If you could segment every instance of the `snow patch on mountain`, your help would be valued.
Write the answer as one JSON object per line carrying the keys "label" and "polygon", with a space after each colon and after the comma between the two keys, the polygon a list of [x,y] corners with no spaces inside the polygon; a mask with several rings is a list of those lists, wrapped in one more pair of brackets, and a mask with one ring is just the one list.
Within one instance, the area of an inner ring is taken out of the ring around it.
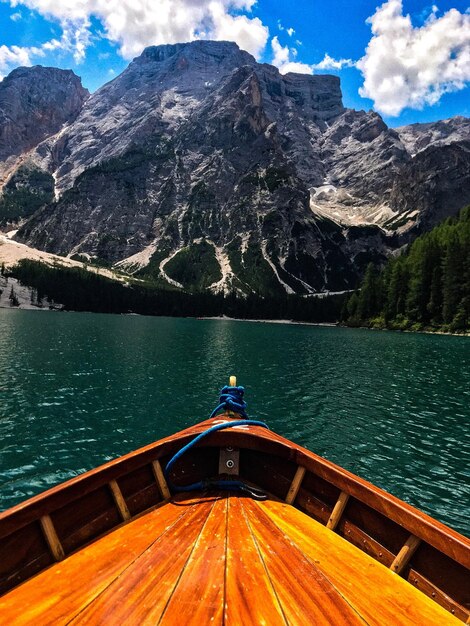
{"label": "snow patch on mountain", "polygon": [[217,262],[219,263],[220,269],[222,276],[220,280],[215,282],[207,288],[214,293],[218,293],[222,292],[227,295],[232,289],[232,283],[235,276],[230,263],[229,258],[223,247],[217,246],[213,241],[208,240],[206,241],[213,246]]}
{"label": "snow patch on mountain", "polygon": [[265,240],[261,242],[261,250],[264,260],[268,263],[276,277],[279,282],[288,294],[295,294],[294,290],[286,283],[280,278],[278,271],[273,262],[269,256],[267,252],[267,241]]}

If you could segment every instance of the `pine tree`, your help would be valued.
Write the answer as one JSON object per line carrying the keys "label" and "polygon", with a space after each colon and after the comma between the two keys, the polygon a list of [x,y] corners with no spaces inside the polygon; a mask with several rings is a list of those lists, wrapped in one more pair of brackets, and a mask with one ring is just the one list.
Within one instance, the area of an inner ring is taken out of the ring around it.
{"label": "pine tree", "polygon": [[409,318],[418,322],[425,323],[429,322],[430,317],[428,308],[428,304],[430,300],[433,274],[435,268],[440,262],[439,250],[431,236],[427,235],[421,238],[416,240],[412,247],[408,258],[408,262],[411,279],[410,278],[409,289],[406,302],[406,313]]}
{"label": "pine tree", "polygon": [[462,298],[462,282],[464,275],[464,265],[462,255],[463,251],[457,234],[453,232],[446,247],[443,265],[443,319],[446,324],[450,324],[456,315],[459,304]]}
{"label": "pine tree", "polygon": [[427,307],[430,321],[434,324],[438,326],[442,323],[443,293],[443,280],[442,263],[438,263],[434,268],[432,276],[430,292],[430,298]]}
{"label": "pine tree", "polygon": [[405,257],[400,257],[390,263],[389,280],[386,286],[386,298],[384,315],[386,320],[391,321],[396,320],[397,317],[405,315],[405,308],[408,291],[409,276]]}
{"label": "pine tree", "polygon": [[450,325],[450,329],[452,332],[465,330],[470,327],[470,296],[467,295],[461,300],[459,304],[455,315]]}
{"label": "pine tree", "polygon": [[355,326],[360,325],[360,320],[358,316],[358,309],[359,297],[357,292],[354,292],[350,298],[347,303],[348,320],[348,324]]}
{"label": "pine tree", "polygon": [[357,316],[362,320],[368,320],[380,313],[382,306],[382,281],[380,275],[375,267],[371,262],[367,267],[363,282],[360,291],[358,298],[357,311]]}

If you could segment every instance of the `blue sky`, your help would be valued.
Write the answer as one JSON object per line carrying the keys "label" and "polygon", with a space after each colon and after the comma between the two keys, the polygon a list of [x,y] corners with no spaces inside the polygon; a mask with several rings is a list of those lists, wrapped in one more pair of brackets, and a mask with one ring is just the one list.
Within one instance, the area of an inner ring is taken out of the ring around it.
{"label": "blue sky", "polygon": [[419,0],[298,0],[294,3],[283,0],[139,0],[123,0],[114,4],[106,0],[0,0],[0,75],[5,75],[16,66],[36,63],[74,69],[91,91],[113,78],[147,45],[201,38],[233,39],[262,61],[276,64],[280,70],[338,74],[341,78],[345,106],[358,109],[376,109],[392,127],[418,121],[431,121],[459,114],[470,116],[470,0],[428,2]]}

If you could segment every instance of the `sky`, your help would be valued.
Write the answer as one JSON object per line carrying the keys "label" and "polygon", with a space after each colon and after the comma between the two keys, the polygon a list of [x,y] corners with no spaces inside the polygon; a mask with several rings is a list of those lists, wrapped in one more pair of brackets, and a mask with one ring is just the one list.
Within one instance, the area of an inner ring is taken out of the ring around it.
{"label": "sky", "polygon": [[259,60],[276,65],[281,72],[330,73],[340,75],[345,107],[377,111],[390,126],[432,121],[458,115],[470,116],[470,0],[436,0],[435,4],[422,0],[257,0],[0,0],[0,79],[17,66],[39,64],[73,69],[92,92],[119,74],[146,46],[200,39],[233,40]]}

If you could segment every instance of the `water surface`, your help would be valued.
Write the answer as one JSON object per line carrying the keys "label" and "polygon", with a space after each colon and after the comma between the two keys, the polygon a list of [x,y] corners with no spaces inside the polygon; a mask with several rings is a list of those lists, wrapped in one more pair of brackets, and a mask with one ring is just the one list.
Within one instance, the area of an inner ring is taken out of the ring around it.
{"label": "water surface", "polygon": [[0,510],[10,506],[61,481],[207,417],[218,398],[218,390],[232,372],[246,388],[250,416],[265,420],[274,430],[367,479],[470,536],[469,506],[470,494],[470,338],[305,326],[224,321],[11,310],[0,309]]}

